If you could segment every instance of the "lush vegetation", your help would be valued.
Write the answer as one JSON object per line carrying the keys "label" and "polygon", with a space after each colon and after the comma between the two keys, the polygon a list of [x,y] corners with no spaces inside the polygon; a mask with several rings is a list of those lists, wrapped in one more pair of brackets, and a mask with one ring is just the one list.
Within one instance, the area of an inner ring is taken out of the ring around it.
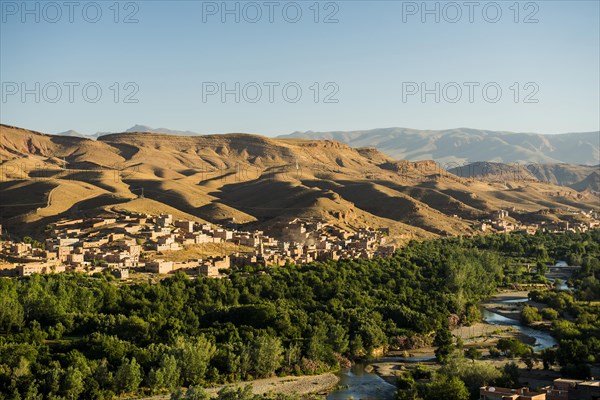
{"label": "lush vegetation", "polygon": [[492,365],[481,362],[472,362],[458,356],[451,358],[440,368],[435,371],[419,365],[398,378],[396,397],[399,400],[437,400],[441,399],[458,400],[479,399],[479,387],[486,385],[495,385],[505,387],[518,387],[518,367],[513,363],[508,363],[502,368],[497,368]]}
{"label": "lush vegetation", "polygon": [[[0,279],[0,399],[107,399],[123,394],[171,391],[182,387],[193,387],[190,396],[200,387],[279,374],[313,374],[348,365],[348,360],[365,357],[384,347],[409,348],[423,342],[435,342],[440,360],[447,361],[453,345],[448,323],[471,323],[480,317],[476,303],[493,293],[498,286],[525,281],[541,281],[545,277],[530,273],[523,263],[543,263],[555,258],[580,257],[585,266],[577,278],[586,299],[597,294],[593,289],[598,283],[599,232],[577,235],[503,235],[469,238],[454,238],[420,243],[412,242],[389,259],[341,261],[275,268],[251,267],[233,271],[227,279],[190,278],[180,273],[156,283],[121,284],[105,273],[90,277],[74,274],[35,276],[19,279]],[[446,382],[433,382],[430,393],[445,385],[459,385],[449,373]],[[242,398],[226,392],[223,398]]]}
{"label": "lush vegetation", "polygon": [[573,293],[549,291],[535,291],[529,294],[532,299],[546,304],[541,317],[548,321],[550,331],[559,343],[558,349],[547,349],[541,355],[544,367],[547,369],[558,363],[564,375],[575,378],[585,378],[591,376],[589,364],[600,363],[600,303],[589,301],[578,301],[577,297],[588,297],[589,294],[577,292]]}
{"label": "lush vegetation", "polygon": [[[530,370],[540,360],[546,370],[556,364],[560,365],[563,376],[584,379],[590,377],[590,365],[600,363],[600,303],[596,300],[600,299],[600,235],[598,230],[587,234],[487,236],[468,241],[467,245],[496,252],[512,262],[519,260],[522,266],[532,262],[535,268],[528,276],[524,269],[516,267],[505,269],[504,284],[519,282],[548,282],[544,276],[548,272],[547,263],[565,259],[570,265],[582,266],[574,274],[569,283],[572,289],[568,291],[560,290],[557,284],[551,289],[530,291],[530,299],[545,305],[541,310],[536,307],[525,305],[521,311],[522,322],[540,329],[549,329],[559,342],[558,348],[544,350],[538,354],[534,353],[531,347],[513,338],[502,338],[490,352],[491,357],[520,358]],[[452,339],[442,334],[445,339],[437,343],[436,356],[443,366],[436,371],[423,372],[424,367],[418,366],[399,378],[397,396],[398,400],[434,400],[438,398],[464,400],[479,398],[479,387],[486,385],[509,387],[519,387],[519,368],[512,362],[500,368],[475,360],[481,358],[481,352],[474,348],[465,349],[463,356]]]}
{"label": "lush vegetation", "polygon": [[549,238],[551,253],[556,259],[567,260],[570,265],[582,266],[574,274],[569,283],[573,287],[571,291],[551,290],[537,290],[530,293],[530,299],[545,304],[541,312],[531,306],[522,310],[522,320],[530,325],[544,320],[549,326],[550,331],[559,343],[558,349],[547,349],[540,355],[545,369],[558,363],[564,376],[585,379],[591,375],[589,365],[593,363],[600,363],[600,301],[600,252],[598,244],[598,230],[591,235],[566,235],[559,240],[555,237],[553,241]]}

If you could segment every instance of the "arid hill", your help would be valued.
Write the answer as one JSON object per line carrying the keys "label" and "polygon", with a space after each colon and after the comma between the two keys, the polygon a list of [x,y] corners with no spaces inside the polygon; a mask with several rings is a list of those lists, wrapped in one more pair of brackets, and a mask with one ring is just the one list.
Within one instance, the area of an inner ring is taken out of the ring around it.
{"label": "arid hill", "polygon": [[155,133],[133,132],[104,135],[97,140],[44,134],[0,124],[1,194],[0,208],[1,224],[15,231],[35,226],[41,227],[61,217],[107,213],[116,208],[154,213],[169,212],[177,216],[220,223],[233,222],[258,227],[268,227],[296,217],[316,217],[347,227],[369,226],[389,227],[392,235],[401,239],[471,233],[475,222],[501,207],[535,213],[539,209],[590,209],[598,206],[598,197],[592,192],[579,193],[575,190],[542,182],[519,179],[493,182],[455,176],[443,170],[433,161],[411,162],[393,159],[372,148],[355,149],[346,144],[330,140],[275,139],[245,134],[194,136],[175,136]]}
{"label": "arid hill", "polygon": [[324,139],[337,140],[349,144],[354,147],[374,146],[384,153],[392,157],[413,160],[434,159],[450,168],[448,165],[462,165],[475,162],[484,161],[503,163],[560,163],[597,165],[600,161],[600,131],[590,132],[555,134],[520,133],[463,128],[440,130],[421,130],[405,128],[382,128],[362,131],[298,132],[280,137],[289,137],[309,139]]}
{"label": "arid hill", "polygon": [[583,165],[559,163],[560,164],[518,163],[509,164],[488,162],[478,162],[448,169],[448,172],[464,178],[474,178],[491,181],[492,180],[530,180],[544,182],[562,186],[568,186],[575,188],[573,185],[583,180],[591,174],[600,171],[600,165]]}
{"label": "arid hill", "polygon": [[593,192],[599,195],[600,191],[600,171],[594,171],[589,175],[585,178],[580,181],[569,186],[581,192]]}

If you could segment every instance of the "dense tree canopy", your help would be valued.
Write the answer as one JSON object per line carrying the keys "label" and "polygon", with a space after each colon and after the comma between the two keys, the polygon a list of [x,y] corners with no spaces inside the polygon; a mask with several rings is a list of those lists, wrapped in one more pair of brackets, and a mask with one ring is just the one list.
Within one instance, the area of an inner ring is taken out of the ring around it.
{"label": "dense tree canopy", "polygon": [[[400,346],[433,339],[436,332],[447,332],[449,315],[456,315],[466,325],[480,318],[474,304],[493,293],[498,285],[545,278],[526,273],[524,264],[543,256],[552,259],[582,260],[582,269],[576,278],[586,299],[597,295],[600,233],[596,232],[576,235],[495,235],[482,237],[445,239],[426,242],[412,242],[388,259],[347,260],[280,267],[248,267],[232,271],[225,279],[190,278],[180,272],[157,283],[120,283],[107,274],[98,274],[91,277],[77,274],[37,275],[19,279],[0,278],[0,399],[75,398],[97,399],[110,398],[119,393],[162,391],[180,387],[203,386],[271,375],[275,373],[314,373],[338,368],[352,358],[368,356],[373,350],[386,346]],[[449,345],[447,336],[439,334],[440,345]],[[574,342],[572,352],[579,355],[578,343]],[[567,308],[568,299],[556,299]],[[457,386],[457,399],[465,392]]]}

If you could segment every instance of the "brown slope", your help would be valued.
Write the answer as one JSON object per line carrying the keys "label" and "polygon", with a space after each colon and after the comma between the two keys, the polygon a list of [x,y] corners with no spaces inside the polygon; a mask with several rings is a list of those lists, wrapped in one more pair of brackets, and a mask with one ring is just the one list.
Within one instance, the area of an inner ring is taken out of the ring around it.
{"label": "brown slope", "polygon": [[113,168],[123,163],[125,160],[114,147],[106,145],[105,143],[84,138],[50,135],[1,124],[0,125],[0,156],[2,160],[27,159],[35,158],[47,164],[62,167],[65,161],[70,169],[79,168],[88,169],[95,167]]}
{"label": "brown slope", "polygon": [[[50,192],[56,193],[54,204],[41,210],[25,209],[17,212],[24,216],[10,221],[37,221],[41,223],[61,216],[110,210],[114,205],[159,211],[161,204],[165,212],[176,210],[184,215],[219,223],[233,218],[239,223],[249,223],[262,227],[296,217],[316,217],[349,227],[366,225],[388,227],[396,234],[411,237],[469,233],[474,222],[494,210],[512,207],[530,212],[545,208],[591,208],[598,199],[592,195],[539,182],[484,181],[460,178],[445,172],[433,161],[413,162],[394,160],[371,148],[354,149],[345,144],[329,140],[274,139],[255,135],[237,134],[184,137],[152,133],[125,133],[106,135],[95,141],[71,137],[56,137],[2,125],[2,153],[12,164],[24,162],[41,167],[4,173],[5,180],[27,186],[27,190],[9,186],[0,187],[10,203],[15,203],[30,190],[39,194],[42,199],[50,197]],[[143,191],[146,201],[133,200]],[[63,170],[62,157],[67,158],[68,170]],[[10,206],[0,210],[7,214]]]}
{"label": "brown slope", "polygon": [[541,164],[537,163],[517,163],[511,164],[488,162],[477,162],[448,169],[448,172],[460,177],[467,178],[475,178],[488,181],[520,180],[546,182],[554,185],[569,186],[584,179],[591,173],[598,170],[599,166],[581,165],[576,164],[556,163]]}
{"label": "brown slope", "polygon": [[598,171],[594,171],[584,179],[569,186],[580,192],[590,191],[591,192],[600,192],[600,174]]}

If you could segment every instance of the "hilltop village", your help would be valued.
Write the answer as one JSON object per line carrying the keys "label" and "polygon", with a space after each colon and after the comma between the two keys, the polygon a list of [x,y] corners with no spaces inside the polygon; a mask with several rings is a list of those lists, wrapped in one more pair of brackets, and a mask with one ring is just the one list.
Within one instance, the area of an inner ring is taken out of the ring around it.
{"label": "hilltop village", "polygon": [[[46,227],[46,239],[42,243],[28,237],[19,242],[7,240],[0,241],[0,258],[10,263],[0,271],[5,276],[26,276],[36,273],[56,273],[70,271],[92,273],[108,270],[118,279],[128,279],[130,271],[157,274],[167,274],[180,270],[190,275],[201,275],[209,277],[220,277],[224,271],[230,268],[251,265],[283,266],[287,263],[302,264],[318,261],[361,258],[390,257],[396,249],[395,245],[388,243],[389,229],[362,228],[352,232],[340,228],[330,223],[314,220],[293,219],[271,235],[259,230],[245,231],[187,220],[174,220],[172,215],[153,215],[127,212],[110,217],[104,217],[62,220]],[[521,223],[510,217],[508,210],[498,210],[474,226],[474,231],[491,232],[522,231],[533,235],[536,231],[555,232],[583,232],[600,226],[598,212],[581,212],[587,222],[570,223],[566,222],[550,223]],[[202,258],[170,259],[164,255],[183,254],[190,248],[197,249]]]}
{"label": "hilltop village", "polygon": [[[493,212],[490,217],[481,221],[474,226],[478,230],[485,232],[502,232],[506,233],[516,231],[522,231],[530,234],[534,234],[538,231],[547,232],[585,232],[591,229],[600,227],[600,212],[592,210],[587,211],[575,210],[566,210],[566,211],[547,209],[540,210],[534,213],[524,214],[512,208],[509,210],[498,210]],[[556,213],[566,214],[573,222],[561,220],[557,221],[546,221],[542,219]],[[511,217],[513,213],[518,216]]]}
{"label": "hilltop village", "polygon": [[[202,275],[210,277],[219,277],[222,271],[234,266],[257,265],[284,265],[288,263],[302,264],[317,261],[359,258],[385,257],[393,254],[395,246],[385,244],[385,237],[390,233],[385,229],[360,229],[354,232],[349,232],[326,223],[295,219],[284,226],[278,240],[260,231],[249,232],[186,220],[174,220],[172,215],[127,214],[111,218],[94,218],[65,220],[49,225],[46,230],[47,239],[42,243],[28,238],[21,242],[0,241],[0,256],[6,260],[15,263],[15,269],[4,270],[5,274],[25,276],[35,273],[47,273],[73,271],[92,273],[109,269],[113,275],[121,279],[128,279],[130,270],[159,274],[167,274],[180,269],[191,275]],[[178,252],[190,247],[209,250],[221,254],[183,261],[171,261],[159,258],[161,254]]]}

